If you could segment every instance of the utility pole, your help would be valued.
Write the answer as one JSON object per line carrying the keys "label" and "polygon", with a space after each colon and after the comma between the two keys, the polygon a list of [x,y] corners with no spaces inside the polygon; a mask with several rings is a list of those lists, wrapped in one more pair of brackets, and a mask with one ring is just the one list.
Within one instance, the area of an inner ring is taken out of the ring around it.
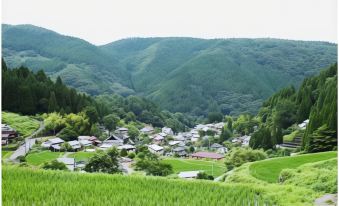
{"label": "utility pole", "polygon": [[212,163],[212,176],[214,176],[214,160]]}

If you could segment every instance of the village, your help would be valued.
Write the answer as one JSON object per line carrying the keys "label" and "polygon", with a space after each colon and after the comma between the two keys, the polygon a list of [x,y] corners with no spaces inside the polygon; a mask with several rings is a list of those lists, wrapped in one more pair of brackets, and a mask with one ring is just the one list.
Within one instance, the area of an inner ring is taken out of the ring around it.
{"label": "village", "polygon": [[[32,149],[39,148],[39,151],[49,151],[53,153],[65,152],[67,154],[56,158],[56,160],[65,164],[70,171],[75,171],[84,172],[83,168],[90,157],[93,156],[96,150],[101,150],[105,151],[115,146],[121,152],[125,154],[125,157],[121,157],[120,162],[121,170],[126,174],[133,172],[133,166],[136,149],[139,145],[147,146],[149,151],[163,159],[169,158],[178,159],[190,159],[214,161],[219,162],[223,164],[222,160],[229,149],[224,145],[214,142],[213,138],[219,136],[225,124],[223,121],[219,123],[203,124],[198,124],[193,128],[186,132],[180,132],[175,134],[172,129],[167,127],[159,128],[155,128],[150,125],[145,125],[139,132],[139,137],[134,141],[128,136],[128,128],[122,127],[118,127],[115,131],[111,132],[101,125],[100,129],[108,136],[105,140],[99,140],[99,138],[94,136],[78,136],[77,140],[65,141],[59,137],[33,138],[29,146],[27,142],[21,145],[24,155],[29,154]],[[2,145],[4,146],[14,139],[19,138],[19,134],[8,125],[2,124]],[[243,136],[235,137],[231,139],[232,144],[245,147],[249,145],[250,136],[245,135]],[[182,171],[177,174],[179,178],[196,178],[200,171]],[[14,160],[19,159],[21,155],[15,155],[14,153],[10,159]],[[76,158],[78,154],[89,158],[80,158],[80,160]]]}

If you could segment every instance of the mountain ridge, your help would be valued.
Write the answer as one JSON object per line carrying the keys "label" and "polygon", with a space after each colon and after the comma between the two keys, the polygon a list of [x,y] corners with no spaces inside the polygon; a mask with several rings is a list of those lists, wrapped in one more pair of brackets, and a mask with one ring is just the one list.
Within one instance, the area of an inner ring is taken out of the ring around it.
{"label": "mountain ridge", "polygon": [[[35,70],[43,68],[51,77],[61,76],[65,83],[93,95],[104,93],[117,93],[127,96],[131,94],[135,94],[147,97],[160,104],[162,108],[177,112],[192,113],[199,116],[205,115],[212,110],[216,110],[226,114],[236,115],[242,112],[256,113],[263,100],[278,90],[291,84],[298,86],[305,77],[317,74],[320,69],[328,66],[336,61],[337,45],[330,42],[286,40],[266,38],[251,39],[247,38],[215,39],[203,39],[188,37],[172,37],[130,38],[119,40],[100,46],[96,46],[84,40],[59,34],[53,31],[29,25],[19,26],[5,25],[3,32],[3,55],[10,68],[24,65]],[[43,35],[39,34],[40,29],[49,34]],[[217,106],[213,108],[209,108],[211,104]]]}

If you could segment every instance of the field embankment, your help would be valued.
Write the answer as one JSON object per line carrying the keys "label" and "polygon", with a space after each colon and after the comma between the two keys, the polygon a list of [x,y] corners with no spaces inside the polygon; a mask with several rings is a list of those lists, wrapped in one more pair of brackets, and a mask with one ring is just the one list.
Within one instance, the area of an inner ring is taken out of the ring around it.
{"label": "field embankment", "polygon": [[249,167],[251,175],[258,179],[272,183],[277,183],[280,173],[283,169],[293,169],[298,167],[304,164],[316,162],[333,158],[337,157],[337,152],[324,152],[320,153],[315,153],[302,155],[270,159],[253,163]]}

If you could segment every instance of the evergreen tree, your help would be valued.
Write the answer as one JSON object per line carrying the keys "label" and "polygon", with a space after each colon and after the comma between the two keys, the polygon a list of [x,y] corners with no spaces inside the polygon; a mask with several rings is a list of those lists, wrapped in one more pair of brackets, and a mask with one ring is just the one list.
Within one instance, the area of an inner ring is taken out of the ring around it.
{"label": "evergreen tree", "polygon": [[55,93],[52,91],[50,94],[49,102],[48,107],[48,111],[49,113],[58,111],[59,107],[57,103],[56,96],[55,98]]}

